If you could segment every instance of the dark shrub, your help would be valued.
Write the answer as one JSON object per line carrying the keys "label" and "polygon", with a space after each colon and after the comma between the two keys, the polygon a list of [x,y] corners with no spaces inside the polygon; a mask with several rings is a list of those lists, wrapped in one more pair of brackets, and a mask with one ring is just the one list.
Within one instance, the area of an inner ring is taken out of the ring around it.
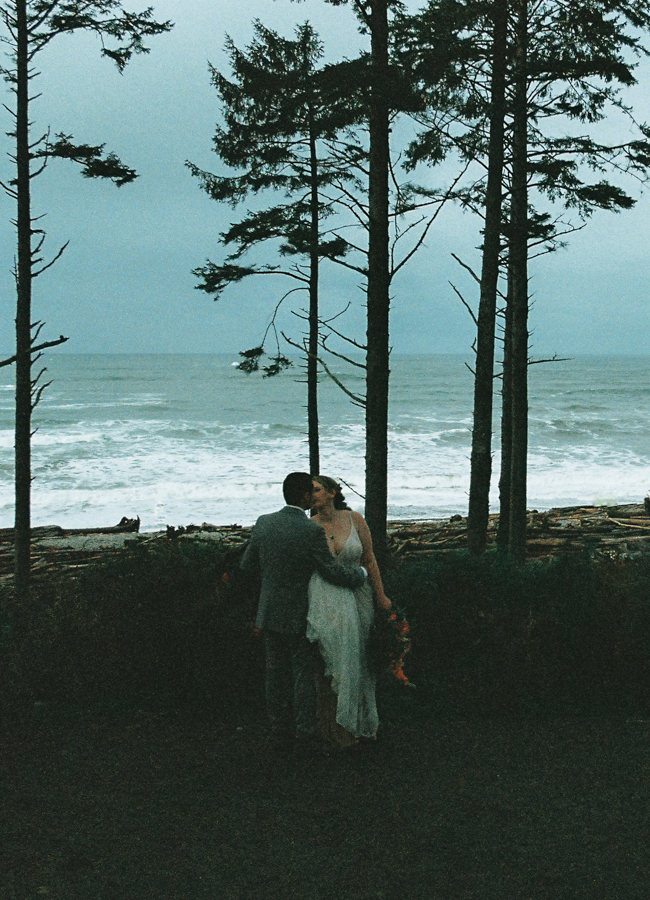
{"label": "dark shrub", "polygon": [[5,669],[2,693],[6,713],[11,707],[28,710],[35,704],[59,707],[82,706],[94,703],[197,702],[216,708],[226,706],[233,696],[241,693],[254,699],[261,683],[259,638],[254,635],[250,619],[253,607],[252,598],[240,596],[235,603],[221,580],[230,563],[230,550],[218,543],[183,539],[134,542],[116,557],[89,568],[74,580],[66,579],[35,589],[30,614],[24,612],[5,640],[9,668]]}
{"label": "dark shrub", "polygon": [[646,707],[650,696],[650,670],[646,651],[650,628],[649,561],[595,561],[586,557],[568,557],[520,566],[498,551],[478,558],[462,553],[433,556],[424,561],[403,562],[388,578],[389,595],[405,607],[412,626],[412,654],[407,667],[409,676],[439,707],[458,712],[523,713],[571,710],[592,711]]}
{"label": "dark shrub", "polygon": [[[414,703],[450,715],[647,712],[650,702],[650,559],[617,561],[570,557],[520,566],[501,553],[489,553],[480,558],[456,552],[401,562],[386,577],[388,595],[405,611],[411,627],[412,648],[404,669],[418,690],[405,694],[389,679],[380,679],[380,694],[397,693],[403,706]],[[225,714],[227,710],[261,702],[263,663],[261,640],[251,625],[257,586],[239,582],[235,591],[224,584],[223,574],[233,566],[233,552],[218,542],[183,538],[175,540],[138,541],[114,558],[88,568],[75,578],[54,578],[38,586],[29,609],[16,610],[5,604],[0,636],[3,665],[0,671],[0,697],[5,718],[52,710],[84,709],[96,704],[177,704]]]}

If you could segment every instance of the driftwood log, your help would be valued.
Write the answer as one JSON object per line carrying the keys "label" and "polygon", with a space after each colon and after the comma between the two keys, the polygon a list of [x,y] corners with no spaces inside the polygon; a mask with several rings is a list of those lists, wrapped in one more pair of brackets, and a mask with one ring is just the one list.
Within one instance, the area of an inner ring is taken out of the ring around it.
{"label": "driftwood log", "polygon": [[[562,553],[577,553],[588,550],[598,554],[616,557],[628,557],[650,552],[650,503],[609,507],[569,507],[552,509],[542,513],[532,511],[528,513],[527,532],[527,554],[529,558],[545,558]],[[400,523],[392,523],[389,529],[389,545],[392,558],[397,559],[409,556],[421,556],[430,553],[465,549],[467,545],[467,519],[455,515],[449,521],[431,521]],[[495,546],[499,515],[490,515],[488,530],[488,547]]]}
{"label": "driftwood log", "polygon": [[[141,521],[139,517],[132,519],[123,517],[118,525],[110,527],[65,529],[60,526],[42,526],[31,528],[32,540],[53,537],[62,537],[101,534],[118,534],[139,532]],[[0,543],[14,542],[14,528],[1,528],[0,533]]]}
{"label": "driftwood log", "polygon": [[[562,554],[575,554],[587,550],[594,554],[618,558],[630,558],[650,553],[650,498],[643,503],[611,507],[578,506],[552,509],[544,512],[531,511],[528,515],[527,554],[530,559],[543,559]],[[131,541],[147,544],[157,541],[200,540],[206,542],[217,542],[229,548],[241,546],[250,537],[250,528],[237,525],[217,526],[206,523],[175,528],[168,526],[165,532],[139,534],[140,519],[123,519],[116,527],[92,529],[64,529],[57,526],[34,528],[32,532],[33,577],[35,582],[52,578],[70,576],[93,561],[116,555]],[[467,544],[467,519],[457,514],[446,520],[395,521],[388,523],[389,556],[396,561],[465,549]],[[13,580],[13,529],[0,529],[0,590],[11,587]],[[499,516],[493,515],[489,518],[488,546],[495,546]]]}
{"label": "driftwood log", "polygon": [[[124,545],[124,536],[138,537],[141,522],[140,518],[130,519],[124,516],[116,526],[95,528],[80,528],[66,529],[59,526],[41,526],[32,528],[32,570],[34,581],[52,575],[61,575],[73,569],[120,550]],[[14,528],[2,528],[0,532],[0,588],[13,582]]]}

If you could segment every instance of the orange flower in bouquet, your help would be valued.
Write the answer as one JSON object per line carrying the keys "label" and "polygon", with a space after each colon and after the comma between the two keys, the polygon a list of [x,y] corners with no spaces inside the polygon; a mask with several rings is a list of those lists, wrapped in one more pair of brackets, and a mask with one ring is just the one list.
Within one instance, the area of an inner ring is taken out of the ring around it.
{"label": "orange flower in bouquet", "polygon": [[369,662],[376,674],[385,670],[402,685],[413,687],[404,670],[405,659],[411,648],[410,627],[404,612],[393,604],[390,610],[377,610],[374,624],[371,630],[368,643],[368,654]]}

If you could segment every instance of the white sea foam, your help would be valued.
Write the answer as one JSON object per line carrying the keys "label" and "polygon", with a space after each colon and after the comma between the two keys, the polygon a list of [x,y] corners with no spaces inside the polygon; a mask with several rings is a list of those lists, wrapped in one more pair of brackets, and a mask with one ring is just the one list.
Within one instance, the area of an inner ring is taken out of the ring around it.
{"label": "white sea foam", "polygon": [[[123,516],[141,516],[143,530],[200,522],[249,524],[281,503],[281,483],[286,472],[308,467],[303,387],[287,374],[267,381],[233,372],[228,358],[164,357],[127,357],[60,357],[48,364],[57,390],[37,408],[33,453],[32,522],[77,527],[114,524]],[[556,368],[546,382],[538,374],[531,380],[528,506],[534,508],[590,503],[639,501],[650,489],[650,404],[647,391],[649,360],[611,364],[605,370],[596,360],[565,363],[564,382]],[[471,429],[471,382],[462,360],[404,359],[394,363],[389,450],[389,514],[390,518],[441,517],[467,510]],[[321,471],[345,480],[347,501],[355,508],[363,510],[365,431],[362,414],[328,381],[321,388]],[[13,412],[0,412],[0,526],[10,526],[13,520]],[[495,438],[493,509],[498,509],[498,442]]]}

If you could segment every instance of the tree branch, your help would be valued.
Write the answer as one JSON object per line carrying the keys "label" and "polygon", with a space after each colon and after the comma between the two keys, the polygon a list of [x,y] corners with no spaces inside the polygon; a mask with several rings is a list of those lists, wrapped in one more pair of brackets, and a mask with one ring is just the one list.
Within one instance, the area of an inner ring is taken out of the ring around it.
{"label": "tree branch", "polygon": [[455,286],[452,282],[448,282],[461,301],[468,311],[475,325],[478,327],[478,321],[477,317],[473,311],[469,304],[464,298],[460,292]]}
{"label": "tree branch", "polygon": [[332,355],[349,363],[354,366],[362,369],[367,370],[366,364],[357,361],[338,352],[334,351],[325,344],[329,336],[325,336],[321,341],[322,348]]}
{"label": "tree branch", "polygon": [[[61,335],[59,338],[33,347],[30,350],[31,353],[37,353],[45,349],[59,345],[68,341],[70,339]],[[0,368],[11,365],[16,362],[17,357],[15,355],[0,361]]]}
{"label": "tree branch", "polygon": [[[365,399],[349,390],[330,370],[327,365],[321,357],[317,355],[316,360],[323,368],[326,373],[330,378],[352,401],[356,405],[365,408]],[[310,356],[308,349],[298,344],[281,332],[283,337],[287,342],[291,346]]]}
{"label": "tree branch", "polygon": [[32,277],[36,278],[55,264],[65,251],[70,242],[68,241],[63,245],[57,253],[51,260],[51,261],[37,271],[32,271]]}
{"label": "tree branch", "polygon": [[462,261],[457,255],[452,252],[451,254],[454,259],[464,268],[469,272],[476,282],[480,285],[481,281],[480,277],[473,271],[471,267]]}

